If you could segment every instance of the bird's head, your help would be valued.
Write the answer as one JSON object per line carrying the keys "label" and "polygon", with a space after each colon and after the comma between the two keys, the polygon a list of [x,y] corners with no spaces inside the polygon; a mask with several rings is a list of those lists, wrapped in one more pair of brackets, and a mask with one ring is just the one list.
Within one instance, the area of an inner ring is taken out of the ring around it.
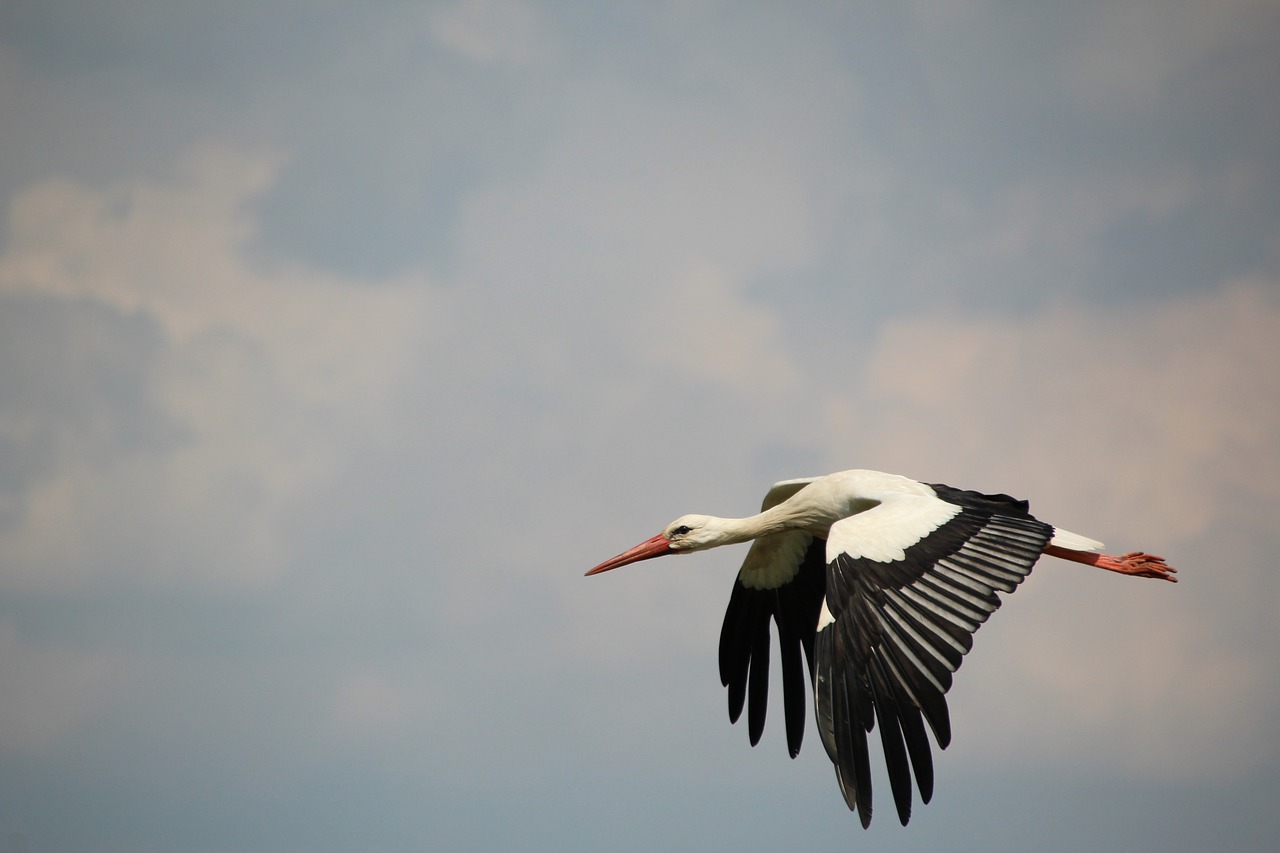
{"label": "bird's head", "polygon": [[690,553],[723,544],[726,540],[727,530],[723,520],[711,516],[695,515],[685,515],[672,522],[659,534],[595,567],[585,574],[592,575],[640,561],[670,554]]}

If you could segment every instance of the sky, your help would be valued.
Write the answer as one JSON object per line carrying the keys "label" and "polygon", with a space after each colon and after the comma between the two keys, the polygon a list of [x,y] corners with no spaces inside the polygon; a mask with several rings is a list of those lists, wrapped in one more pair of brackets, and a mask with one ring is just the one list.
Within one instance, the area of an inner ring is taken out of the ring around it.
{"label": "sky", "polygon": [[[0,20],[0,851],[611,851],[741,849],[1272,851],[1280,844],[1280,526],[1280,5],[1266,0],[1120,0],[1058,4],[959,2],[595,4],[546,0],[336,3],[7,0]],[[728,719],[716,668],[716,638],[743,545],[584,579],[583,572],[689,512],[750,515],[774,480],[863,467],[1028,499],[1039,517],[1123,550],[1150,550],[1181,569],[1176,587],[1046,560],[979,633],[950,694],[954,743],[938,755],[935,799],[899,827],[878,774],[876,819],[865,833],[845,806],[813,729],[793,762],[775,713],[758,748]]]}

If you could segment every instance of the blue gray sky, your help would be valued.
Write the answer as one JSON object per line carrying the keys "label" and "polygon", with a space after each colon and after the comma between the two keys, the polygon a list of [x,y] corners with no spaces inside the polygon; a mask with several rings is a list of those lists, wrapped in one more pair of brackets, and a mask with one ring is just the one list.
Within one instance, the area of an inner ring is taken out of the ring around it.
{"label": "blue gray sky", "polygon": [[[1280,572],[1280,84],[1280,6],[1272,2],[868,3],[275,2],[8,2],[0,15],[0,851],[613,851],[730,849],[1271,851],[1280,839]],[[936,798],[903,830],[883,797],[869,833],[845,809],[814,733],[794,763],[775,724],[755,750],[727,720],[714,649],[740,549],[645,564],[594,579],[581,573],[687,512],[748,515],[772,481],[857,466],[1030,498],[1039,516],[1123,550],[1148,549],[1182,569],[1177,587],[1045,562],[980,633],[951,694],[955,741],[939,758]]]}

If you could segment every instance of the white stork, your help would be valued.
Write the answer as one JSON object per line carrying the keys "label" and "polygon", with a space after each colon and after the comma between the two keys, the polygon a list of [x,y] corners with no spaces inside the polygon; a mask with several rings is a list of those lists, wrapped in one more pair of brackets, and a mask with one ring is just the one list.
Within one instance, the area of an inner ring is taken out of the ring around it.
{"label": "white stork", "polygon": [[728,688],[729,720],[736,723],[746,703],[750,744],[760,741],[766,714],[771,619],[776,624],[781,655],[786,732],[791,757],[798,755],[804,730],[805,686],[800,652],[803,648],[814,693],[818,729],[848,807],[868,826],[873,812],[867,736],[878,722],[890,783],[901,824],[910,820],[912,771],[923,803],[931,800],[934,772],[925,723],[942,749],[952,737],[945,695],[976,630],[1001,603],[995,592],[1012,593],[1043,553],[1123,574],[1177,581],[1164,559],[1137,551],[1118,556],[1096,553],[1103,544],[1033,518],[1028,503],[1003,494],[988,495],[869,470],[851,470],[820,477],[782,481],[769,490],[759,514],[742,520],[690,514],[675,520],[659,534],[586,572],[588,576],[665,554],[681,554],[753,540],[735,583],[720,636],[719,665],[722,684]]}

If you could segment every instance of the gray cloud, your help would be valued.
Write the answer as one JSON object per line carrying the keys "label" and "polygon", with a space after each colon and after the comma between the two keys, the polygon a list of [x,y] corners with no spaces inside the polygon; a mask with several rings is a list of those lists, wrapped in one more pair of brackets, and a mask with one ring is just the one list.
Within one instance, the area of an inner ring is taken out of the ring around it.
{"label": "gray cloud", "polygon": [[1045,564],[981,633],[953,693],[957,743],[939,758],[939,796],[905,832],[879,819],[867,842],[907,849],[1021,849],[1056,826],[1064,849],[1201,849],[1203,840],[1269,850],[1258,792],[1276,790],[1273,574],[1277,410],[1277,210],[1271,6],[1183,4],[1157,16],[1142,2],[1035,10],[994,4],[793,10],[714,3],[611,10],[481,1],[329,10],[9,4],[0,19],[0,110],[27,118],[2,127],[0,285],[0,835],[44,849],[687,848],[850,844],[854,832],[816,742],[790,763],[774,730],[756,751],[726,722],[713,653],[736,552],[662,562],[589,581],[580,572],[687,511],[748,514],[772,480],[859,465],[1030,497],[1043,517],[1117,545],[1161,551],[1184,571],[1176,589]]}

